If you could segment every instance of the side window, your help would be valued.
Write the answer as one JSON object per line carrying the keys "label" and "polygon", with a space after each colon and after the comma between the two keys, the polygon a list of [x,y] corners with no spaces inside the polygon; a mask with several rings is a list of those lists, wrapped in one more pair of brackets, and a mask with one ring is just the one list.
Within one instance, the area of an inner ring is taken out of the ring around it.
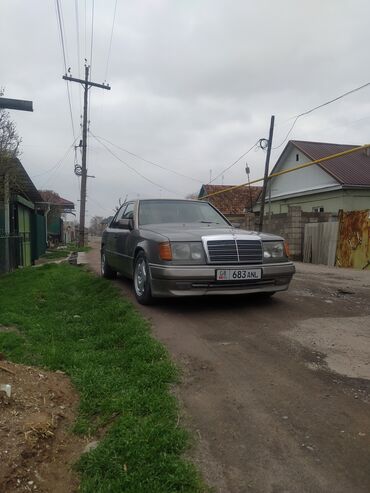
{"label": "side window", "polygon": [[132,203],[128,203],[127,206],[124,211],[121,217],[123,219],[129,219],[133,217],[134,207],[134,203],[130,202]]}
{"label": "side window", "polygon": [[111,220],[109,224],[109,227],[114,227],[114,224],[118,219],[119,214],[121,214],[122,208],[122,206],[116,213]]}

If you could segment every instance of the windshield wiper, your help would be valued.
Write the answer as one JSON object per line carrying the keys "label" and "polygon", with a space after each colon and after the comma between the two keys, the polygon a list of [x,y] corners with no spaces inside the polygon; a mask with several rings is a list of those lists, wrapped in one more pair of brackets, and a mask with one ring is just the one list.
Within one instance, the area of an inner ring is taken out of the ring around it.
{"label": "windshield wiper", "polygon": [[198,221],[199,223],[210,224],[220,224],[219,222],[211,221],[207,221],[201,220],[203,221]]}

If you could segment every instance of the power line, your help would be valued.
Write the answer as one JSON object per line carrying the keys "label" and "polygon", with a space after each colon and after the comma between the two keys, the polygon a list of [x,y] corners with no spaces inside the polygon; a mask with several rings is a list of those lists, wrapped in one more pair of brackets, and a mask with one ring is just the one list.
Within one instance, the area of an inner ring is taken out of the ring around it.
{"label": "power line", "polygon": [[84,54],[85,62],[87,59],[87,0],[84,0]]}
{"label": "power line", "polygon": [[154,185],[160,189],[164,190],[170,193],[173,193],[177,195],[181,195],[179,193],[169,189],[160,184],[157,183],[147,177],[141,173],[114,153],[109,147],[90,131],[89,132],[97,142],[99,142],[110,154],[136,174],[153,185]]}
{"label": "power line", "polygon": [[[57,17],[58,24],[59,26],[60,38],[62,49],[65,73],[67,74],[67,65],[66,48],[64,40],[64,25],[62,11],[61,6],[59,0],[55,0]],[[76,138],[75,129],[73,120],[73,116],[71,98],[68,82],[66,84],[69,107],[71,122],[73,137]]]}
{"label": "power line", "polygon": [[227,167],[216,176],[216,177],[209,181],[208,185],[209,184],[213,183],[215,181],[226,172],[232,168],[234,166],[244,157],[250,152],[252,151],[252,149],[256,147],[259,141],[259,139],[257,142],[244,153],[236,160]]}
{"label": "power line", "polygon": [[94,33],[94,16],[95,4],[95,0],[92,0],[92,8],[91,27],[91,35],[90,54],[90,74],[92,77],[92,70],[93,52]]}
{"label": "power line", "polygon": [[69,146],[67,150],[64,154],[63,157],[61,157],[55,165],[48,169],[36,175],[33,175],[32,178],[33,179],[48,173],[51,172],[59,166],[61,162],[63,162],[75,144],[77,140],[77,138],[76,138],[73,143]]}
{"label": "power line", "polygon": [[[358,151],[370,148],[370,144],[366,144],[361,146],[356,147],[337,153],[325,156],[321,158],[311,161],[304,163],[300,165],[277,172],[272,173],[268,176],[268,180],[269,179],[289,173],[303,169],[316,164],[330,160],[348,155]],[[243,183],[239,185],[234,186],[213,192],[208,194],[201,197],[201,200],[206,199],[213,196],[221,194],[253,184],[260,182],[264,180],[264,178],[260,178],[254,180]]]}
{"label": "power line", "polygon": [[113,35],[115,23],[117,6],[117,0],[115,0],[114,12],[113,17],[112,26],[110,36],[109,46],[108,51],[107,61],[105,75],[104,81],[105,80],[107,79],[108,69],[110,61],[110,59],[112,44]]}
{"label": "power line", "polygon": [[280,148],[287,140],[289,136],[293,130],[300,116],[296,116],[293,122],[293,123],[290,128],[282,142],[279,145],[272,148],[274,150]]}
{"label": "power line", "polygon": [[92,198],[89,194],[87,197],[89,202],[90,201],[91,201],[96,204],[99,208],[103,210],[108,211],[111,213],[112,213],[112,210],[107,207],[102,205],[94,198]]}
{"label": "power line", "polygon": [[331,104],[349,95],[359,91],[369,86],[370,82],[366,83],[340,95],[334,98],[312,108],[290,118],[289,120],[294,119],[293,123],[290,128],[283,141],[277,146],[272,149],[277,149],[285,143],[292,131],[299,118],[307,115],[321,108]]}
{"label": "power line", "polygon": [[155,166],[164,170],[170,172],[179,176],[199,183],[203,183],[202,181],[192,177],[188,176],[169,168],[157,163],[147,159],[141,156],[121,147],[106,139],[102,137],[98,137],[111,145],[136,158],[142,160],[142,161]]}
{"label": "power line", "polygon": [[[76,28],[77,48],[77,59],[78,75],[79,79],[81,77],[80,68],[81,59],[80,46],[80,39],[79,18],[79,13],[78,0],[75,0],[75,8]],[[79,98],[80,116],[82,112],[82,109],[81,92],[79,90]]]}

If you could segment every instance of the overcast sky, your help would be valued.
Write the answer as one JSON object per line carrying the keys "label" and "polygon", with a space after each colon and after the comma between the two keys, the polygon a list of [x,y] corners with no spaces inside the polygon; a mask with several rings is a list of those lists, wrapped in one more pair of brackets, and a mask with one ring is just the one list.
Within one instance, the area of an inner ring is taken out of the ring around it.
{"label": "overcast sky", "polygon": [[[99,143],[90,136],[88,171],[97,178],[88,180],[88,222],[92,215],[108,216],[120,198],[184,196],[199,190],[201,185],[217,175],[262,137],[267,137],[271,113],[276,115],[275,147],[283,140],[292,122],[291,117],[351,89],[370,81],[369,46],[370,3],[362,0],[196,0],[118,0],[111,51],[109,51],[115,0],[60,0],[64,22],[67,64],[75,78],[83,75],[84,57],[91,65],[93,81],[101,83],[106,80],[113,90],[91,89],[90,129],[96,136],[189,177],[183,178],[137,159],[105,142],[117,156],[158,185],[147,182],[115,158]],[[74,173],[74,150],[61,160],[74,141],[65,82],[61,79],[65,71],[54,0],[0,0],[0,85],[5,87],[7,97],[33,100],[34,113],[11,112],[23,141],[21,161],[38,188],[55,190],[62,196],[79,204],[78,180]],[[298,120],[290,138],[352,144],[370,143],[370,87]],[[235,184],[246,181],[245,160],[250,165],[252,179],[263,175],[264,151],[254,150],[224,175],[223,184]],[[80,105],[82,90],[78,84],[70,83],[75,137],[80,137]],[[94,25],[91,57],[92,8],[94,4]],[[283,148],[273,151],[272,166]],[[76,4],[79,22],[77,30]]]}

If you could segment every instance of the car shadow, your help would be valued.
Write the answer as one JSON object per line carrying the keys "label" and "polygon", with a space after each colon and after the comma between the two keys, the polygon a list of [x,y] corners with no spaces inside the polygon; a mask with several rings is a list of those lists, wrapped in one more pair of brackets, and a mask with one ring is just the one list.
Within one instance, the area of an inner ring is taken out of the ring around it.
{"label": "car shadow", "polygon": [[[199,312],[204,310],[221,311],[230,311],[242,308],[247,309],[258,308],[262,309],[266,307],[273,308],[285,303],[284,296],[285,293],[277,293],[273,296],[269,297],[256,293],[250,293],[252,294],[234,295],[191,296],[167,298],[156,298],[154,303],[150,307],[151,310],[161,310],[165,309],[170,312],[189,311]],[[117,276],[117,285],[134,304],[139,307],[141,306],[137,301],[134,294],[132,281],[119,275]]]}

